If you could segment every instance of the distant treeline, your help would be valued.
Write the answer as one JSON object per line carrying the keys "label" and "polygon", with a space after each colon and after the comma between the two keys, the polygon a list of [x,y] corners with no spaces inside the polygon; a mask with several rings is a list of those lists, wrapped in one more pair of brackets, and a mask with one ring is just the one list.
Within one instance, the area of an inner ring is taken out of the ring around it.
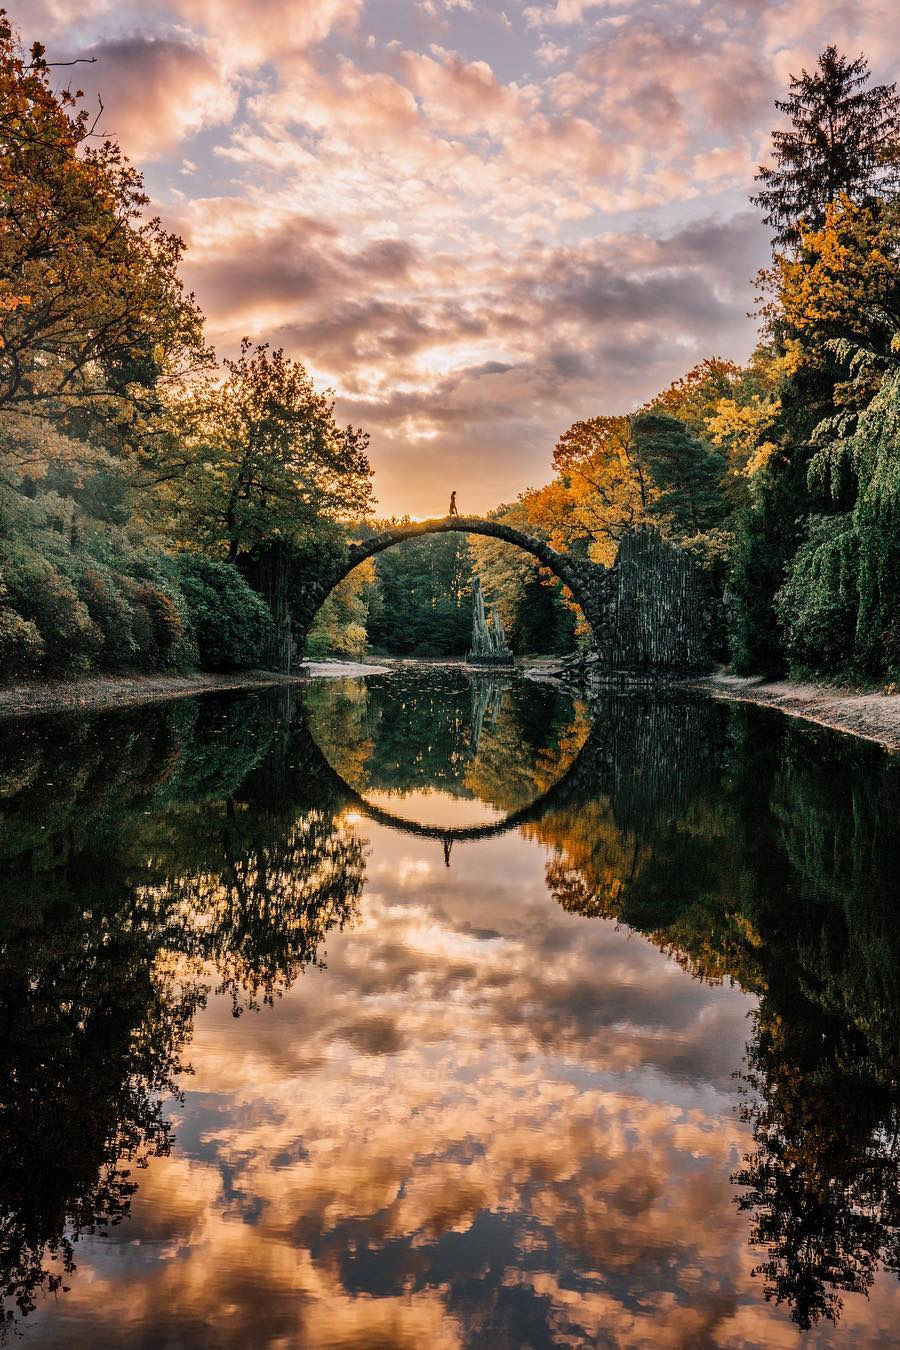
{"label": "distant treeline", "polygon": [[[531,556],[508,544],[479,536],[437,534],[415,538],[382,553],[358,568],[333,592],[322,609],[306,648],[313,657],[333,652],[356,656],[368,651],[378,654],[463,657],[472,644],[472,575],[480,575],[490,603],[498,608],[512,651],[521,654],[561,654],[574,650],[578,616],[555,579],[545,575]],[[355,532],[360,536],[376,527],[368,526]]]}

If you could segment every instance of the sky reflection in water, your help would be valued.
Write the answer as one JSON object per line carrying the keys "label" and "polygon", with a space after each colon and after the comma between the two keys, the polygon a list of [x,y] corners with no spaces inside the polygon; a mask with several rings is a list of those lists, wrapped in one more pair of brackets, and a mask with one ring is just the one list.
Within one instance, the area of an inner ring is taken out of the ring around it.
{"label": "sky reflection in water", "polygon": [[[299,708],[284,694],[217,699],[92,722],[44,723],[7,731],[4,743],[3,1063],[0,1201],[20,1306],[37,1306],[17,1323],[27,1345],[331,1346],[766,1345],[821,1344],[890,1344],[900,1313],[897,1265],[896,944],[892,927],[898,844],[883,822],[900,798],[896,768],[876,751],[746,710],[687,700],[612,700],[593,711],[544,686],[479,684],[457,670],[314,685]],[[65,1293],[47,1296],[76,1230]],[[472,825],[494,831],[475,839],[440,834]]]}

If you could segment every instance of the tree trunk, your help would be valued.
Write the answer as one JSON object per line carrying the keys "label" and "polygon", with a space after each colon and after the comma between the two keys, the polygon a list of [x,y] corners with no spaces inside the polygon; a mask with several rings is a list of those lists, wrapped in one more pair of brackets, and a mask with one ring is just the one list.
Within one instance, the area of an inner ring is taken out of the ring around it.
{"label": "tree trunk", "polygon": [[271,612],[273,621],[273,633],[265,654],[267,668],[284,673],[291,672],[294,647],[289,592],[290,569],[287,549],[282,542],[276,541],[265,549],[259,564],[259,589]]}

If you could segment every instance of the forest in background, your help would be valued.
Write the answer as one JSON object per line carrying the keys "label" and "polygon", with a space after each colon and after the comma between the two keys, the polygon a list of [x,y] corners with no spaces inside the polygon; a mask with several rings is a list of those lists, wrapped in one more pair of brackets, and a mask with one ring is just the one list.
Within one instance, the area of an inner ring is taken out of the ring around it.
{"label": "forest in background", "polygon": [[[333,397],[316,389],[302,362],[247,338],[235,359],[218,359],[205,340],[202,313],[178,277],[184,243],[150,216],[141,176],[84,111],[78,91],[60,90],[40,43],[26,51],[3,16],[0,39],[0,677],[121,670],[231,669],[265,664],[273,641],[271,576],[278,570],[289,600],[316,563],[377,529],[366,432],[336,421]],[[892,680],[900,671],[900,105],[895,86],[874,86],[865,58],[849,59],[830,46],[813,69],[792,79],[755,200],[773,232],[772,264],[759,278],[759,342],[745,367],[715,356],[700,362],[636,413],[604,412],[574,421],[553,449],[554,479],[490,514],[560,548],[608,565],[623,534],[646,522],[687,551],[728,603],[731,660],[739,672],[815,671],[864,680]],[[469,643],[471,578],[478,572],[519,653],[565,653],[584,635],[570,597],[528,557],[495,540],[448,535],[412,540],[360,566],[325,601],[307,647],[309,654],[463,656]]]}

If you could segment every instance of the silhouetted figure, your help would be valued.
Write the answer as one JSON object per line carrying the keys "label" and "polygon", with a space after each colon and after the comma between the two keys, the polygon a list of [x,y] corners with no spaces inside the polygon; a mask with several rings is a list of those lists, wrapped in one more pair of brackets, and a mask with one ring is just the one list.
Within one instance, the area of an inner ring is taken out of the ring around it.
{"label": "silhouetted figure", "polygon": [[456,504],[456,492],[455,490],[451,492],[451,494],[448,516],[458,516],[458,512]]}
{"label": "silhouetted figure", "polygon": [[446,867],[450,868],[450,857],[453,841],[450,837],[444,839],[443,844],[444,858]]}

